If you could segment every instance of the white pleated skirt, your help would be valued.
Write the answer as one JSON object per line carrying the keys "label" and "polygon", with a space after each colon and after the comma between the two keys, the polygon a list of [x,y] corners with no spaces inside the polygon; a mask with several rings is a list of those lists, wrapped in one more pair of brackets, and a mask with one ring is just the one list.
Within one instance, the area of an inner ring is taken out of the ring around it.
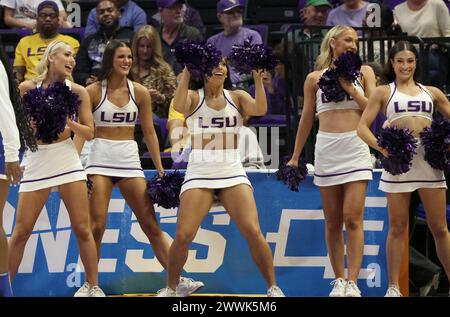
{"label": "white pleated skirt", "polygon": [[88,175],[102,175],[114,177],[122,177],[124,178],[139,177],[145,178],[141,165],[137,143],[133,140],[117,141],[119,140],[111,140],[100,138],[95,138],[91,146],[88,156],[86,166],[86,171]]}
{"label": "white pleated skirt", "polygon": [[418,142],[417,154],[413,156],[412,166],[408,172],[395,176],[384,170],[383,170],[379,185],[379,189],[384,192],[394,193],[411,192],[420,188],[447,188],[444,172],[433,168],[424,160],[424,147],[417,138]]}
{"label": "white pleated skirt", "polygon": [[356,131],[352,131],[343,133],[331,133],[319,131],[316,138],[314,170],[314,179],[313,181],[316,186],[330,186],[343,184],[355,181],[372,179],[372,165],[370,153],[368,145],[361,140],[357,135]]}
{"label": "white pleated skirt", "polygon": [[230,187],[242,184],[246,184],[252,187],[243,167],[240,158],[239,151],[235,149],[211,150],[193,149],[189,156],[189,161],[186,172],[184,181],[180,193],[180,197],[183,192],[193,188],[203,188],[218,189]]}
{"label": "white pleated skirt", "polygon": [[25,169],[20,183],[19,192],[28,192],[56,186],[68,183],[82,180],[86,180],[86,174],[83,168],[74,144],[72,140],[69,138],[61,142],[45,145],[38,145],[38,150],[34,152],[27,150],[22,161],[21,166]]}

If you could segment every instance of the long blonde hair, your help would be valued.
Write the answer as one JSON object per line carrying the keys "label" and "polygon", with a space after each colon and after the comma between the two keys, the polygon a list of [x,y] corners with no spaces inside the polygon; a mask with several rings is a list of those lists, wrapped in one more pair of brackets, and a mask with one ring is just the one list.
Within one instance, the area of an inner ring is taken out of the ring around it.
{"label": "long blonde hair", "polygon": [[[48,71],[49,62],[48,58],[53,55],[57,53],[62,47],[67,46],[71,47],[69,43],[59,40],[55,40],[50,43],[47,47],[41,59],[37,65],[36,68],[37,76],[32,79],[33,82],[38,83],[43,81],[47,77]],[[71,79],[70,77],[67,79]]]}
{"label": "long blonde hair", "polygon": [[159,33],[154,27],[149,25],[145,25],[138,30],[135,34],[133,38],[132,45],[133,61],[133,65],[131,71],[134,80],[139,80],[139,67],[143,61],[140,60],[138,56],[138,47],[139,41],[143,38],[147,39],[150,43],[152,50],[151,58],[149,62],[151,70],[155,70],[160,68],[164,65],[165,67],[167,63],[163,60],[162,46]]}
{"label": "long blonde hair", "polygon": [[322,70],[330,66],[332,61],[333,55],[331,44],[330,46],[331,39],[336,39],[344,32],[350,30],[355,30],[351,27],[338,25],[330,29],[326,34],[323,39],[321,43],[320,49],[320,53],[316,60],[316,70]]}

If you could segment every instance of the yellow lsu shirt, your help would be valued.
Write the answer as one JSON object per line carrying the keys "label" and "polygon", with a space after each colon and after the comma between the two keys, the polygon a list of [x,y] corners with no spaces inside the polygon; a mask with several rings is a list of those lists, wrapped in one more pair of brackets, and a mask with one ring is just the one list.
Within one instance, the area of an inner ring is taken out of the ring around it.
{"label": "yellow lsu shirt", "polygon": [[173,103],[173,99],[172,99],[170,104],[168,118],[167,122],[172,121],[170,120],[175,120],[177,119],[182,121],[183,123],[185,120],[185,118],[183,114],[179,112],[177,112],[174,108]]}
{"label": "yellow lsu shirt", "polygon": [[72,37],[67,35],[59,34],[55,37],[51,39],[42,39],[38,33],[32,35],[23,37],[19,42],[16,48],[15,53],[14,66],[25,66],[26,68],[25,79],[29,79],[35,77],[37,74],[35,68],[42,57],[49,43],[56,40],[67,42],[71,46],[74,51],[74,54],[76,54],[78,50],[80,45],[78,41]]}

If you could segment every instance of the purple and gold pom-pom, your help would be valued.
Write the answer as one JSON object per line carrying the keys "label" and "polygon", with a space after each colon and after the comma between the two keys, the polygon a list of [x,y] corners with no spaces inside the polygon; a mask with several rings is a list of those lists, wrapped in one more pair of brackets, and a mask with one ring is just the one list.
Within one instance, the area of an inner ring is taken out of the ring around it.
{"label": "purple and gold pom-pom", "polygon": [[381,166],[388,172],[393,175],[399,175],[408,172],[412,164],[413,157],[416,153],[417,145],[417,141],[408,129],[402,129],[394,127],[386,127],[388,128],[383,128],[377,137],[378,145],[388,151],[389,155],[388,157],[381,157]]}
{"label": "purple and gold pom-pom", "polygon": [[27,91],[23,98],[25,106],[30,116],[35,123],[36,127],[35,138],[49,144],[58,139],[58,135],[64,131],[66,124],[67,118],[75,119],[78,114],[78,108],[81,102],[77,94],[73,93],[65,83],[55,82],[45,89],[41,87]]}
{"label": "purple and gold pom-pom", "polygon": [[360,71],[362,63],[360,56],[350,51],[344,53],[337,58],[334,63],[337,76],[343,78],[348,81],[353,82],[360,76]]}
{"label": "purple and gold pom-pom", "polygon": [[304,180],[308,172],[306,165],[304,161],[300,159],[297,167],[293,166],[287,165],[289,158],[284,158],[280,163],[278,172],[276,172],[277,180],[283,181],[283,183],[287,185],[290,190],[297,192],[299,191],[299,186],[300,182]]}
{"label": "purple and gold pom-pom", "polygon": [[280,62],[272,53],[272,49],[262,44],[252,44],[252,36],[251,38],[246,39],[242,45],[236,44],[232,46],[232,50],[227,58],[230,63],[230,65],[234,67],[237,73],[242,74],[249,74],[253,70],[271,70],[275,68]]}
{"label": "purple and gold pom-pom", "polygon": [[213,45],[209,43],[183,41],[176,45],[175,50],[175,56],[178,62],[186,66],[194,79],[202,79],[206,76],[212,76],[212,70],[218,66],[222,58],[221,52]]}
{"label": "purple and gold pom-pom", "polygon": [[445,172],[450,171],[450,155],[449,151],[450,139],[450,120],[434,120],[430,127],[425,128],[420,134],[421,141],[424,146],[425,154],[424,158],[433,168],[445,171]]}
{"label": "purple and gold pom-pom", "polygon": [[174,172],[164,174],[163,177],[154,176],[147,184],[147,192],[153,202],[162,207],[167,209],[174,208],[178,207],[180,202],[179,197],[181,189],[182,184],[184,180],[184,175],[179,172],[175,170]]}

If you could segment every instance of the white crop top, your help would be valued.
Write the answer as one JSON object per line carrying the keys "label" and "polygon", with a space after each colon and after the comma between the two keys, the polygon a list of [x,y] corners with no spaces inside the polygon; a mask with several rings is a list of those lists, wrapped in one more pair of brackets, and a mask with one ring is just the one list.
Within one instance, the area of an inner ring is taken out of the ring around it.
{"label": "white crop top", "polygon": [[114,104],[108,100],[107,95],[107,81],[103,80],[101,84],[102,88],[101,100],[99,104],[97,105],[93,111],[94,124],[98,127],[127,126],[134,126],[137,120],[139,111],[135,98],[134,88],[132,82],[129,80],[127,80],[127,84],[129,95],[129,102],[125,106],[119,107]]}
{"label": "white crop top", "polygon": [[419,94],[415,96],[411,96],[401,92],[397,88],[395,82],[389,84],[391,95],[387,104],[386,109],[386,114],[388,122],[392,122],[400,118],[408,116],[416,116],[423,117],[432,121],[434,107],[432,95],[429,92],[423,85],[417,83],[421,90]]}
{"label": "white crop top", "polygon": [[222,109],[218,110],[209,107],[206,103],[203,89],[198,89],[199,99],[199,103],[193,112],[186,117],[186,122],[190,135],[201,134],[228,133],[238,133],[238,129],[243,125],[243,116],[236,106],[234,104],[231,98],[229,91],[224,89],[224,96],[226,100],[226,105]]}
{"label": "white crop top", "polygon": [[[324,93],[320,87],[319,88],[316,93],[316,110],[317,114],[319,114],[326,111],[337,110],[351,109],[356,110],[360,110],[362,111],[358,104],[348,95],[346,93],[345,99],[341,101],[336,102],[332,101],[328,101]],[[364,90],[362,84],[357,79],[353,84],[357,91],[363,95],[364,95]],[[324,72],[327,70],[325,68]]]}

